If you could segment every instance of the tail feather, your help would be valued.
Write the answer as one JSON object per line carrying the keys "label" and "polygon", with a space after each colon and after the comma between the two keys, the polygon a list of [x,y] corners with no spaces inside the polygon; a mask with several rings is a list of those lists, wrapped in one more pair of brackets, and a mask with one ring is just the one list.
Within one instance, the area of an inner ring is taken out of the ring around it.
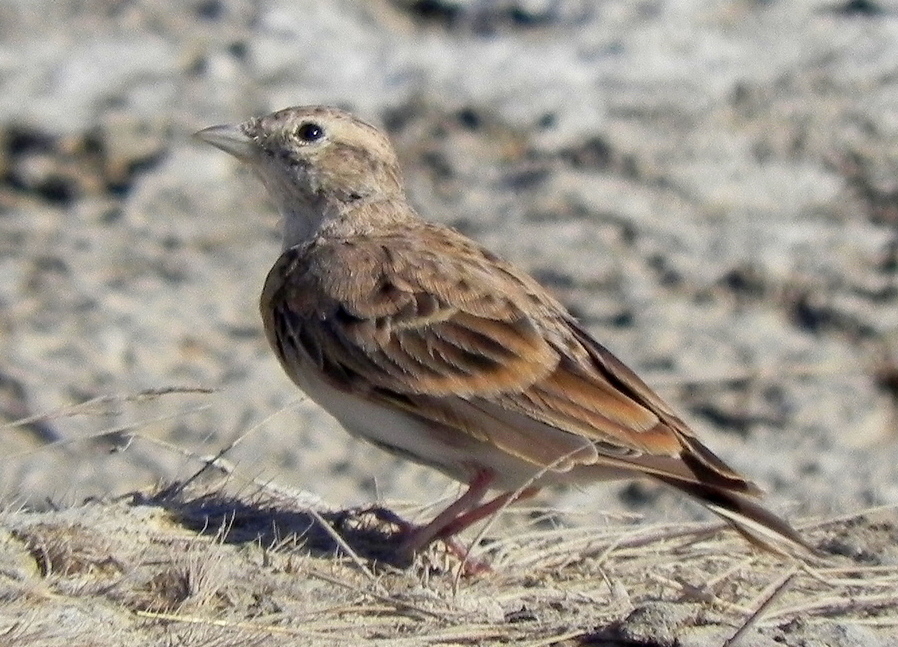
{"label": "tail feather", "polygon": [[799,548],[816,556],[822,556],[821,552],[810,544],[787,522],[745,495],[716,486],[655,475],[656,479],[696,499],[713,512],[721,517],[752,544],[768,551],[780,554],[787,554],[783,547],[784,544]]}

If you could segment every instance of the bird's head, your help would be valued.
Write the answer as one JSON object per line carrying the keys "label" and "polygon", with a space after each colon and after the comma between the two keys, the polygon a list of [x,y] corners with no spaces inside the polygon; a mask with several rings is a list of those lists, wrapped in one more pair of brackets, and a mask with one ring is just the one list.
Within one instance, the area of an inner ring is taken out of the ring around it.
{"label": "bird's head", "polygon": [[376,128],[339,109],[321,106],[288,108],[235,125],[212,126],[196,133],[197,138],[231,154],[248,165],[263,182],[285,221],[285,245],[307,238],[329,219],[344,217],[346,213],[368,203],[402,198],[401,174],[395,153],[388,139]]}

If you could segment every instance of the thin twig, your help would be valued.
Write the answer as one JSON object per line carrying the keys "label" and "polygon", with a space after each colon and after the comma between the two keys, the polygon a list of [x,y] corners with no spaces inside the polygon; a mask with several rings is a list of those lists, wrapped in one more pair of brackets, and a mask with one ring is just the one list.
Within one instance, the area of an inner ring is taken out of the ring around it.
{"label": "thin twig", "polygon": [[23,458],[45,451],[50,448],[63,447],[77,443],[115,435],[126,435],[138,438],[138,434],[127,433],[153,424],[176,419],[184,416],[200,412],[210,408],[211,404],[204,404],[171,414],[163,415],[130,423],[107,428],[103,430],[74,438],[68,438],[46,444],[34,449],[3,456],[0,460],[7,460]]}
{"label": "thin twig", "polygon": [[306,396],[301,396],[291,403],[273,412],[254,425],[250,427],[242,434],[235,439],[228,445],[219,450],[216,454],[209,459],[204,459],[204,465],[192,475],[183,482],[180,489],[185,489],[201,475],[212,466],[218,467],[224,456],[240,444],[248,437],[256,431],[265,425],[278,415],[301,403],[306,400]]}
{"label": "thin twig", "polygon": [[722,647],[734,647],[746,633],[760,618],[765,611],[777,598],[781,596],[799,569],[794,565],[787,573],[776,582],[769,586],[756,598],[761,601],[755,611],[747,617],[740,628],[728,639],[724,642]]}
{"label": "thin twig", "polygon": [[110,394],[97,396],[76,404],[65,405],[49,411],[14,420],[0,424],[0,430],[61,418],[73,417],[81,415],[100,415],[106,412],[99,412],[91,409],[97,405],[127,402],[139,402],[145,400],[150,400],[167,395],[176,394],[212,394],[219,390],[207,387],[162,387],[153,389],[148,389],[129,394]]}
{"label": "thin twig", "polygon": [[464,571],[472,548],[477,545],[496,522],[501,514],[541,477],[578,453],[582,450],[578,448],[563,455],[534,473],[530,478],[525,481],[514,491],[512,496],[507,500],[490,516],[469,545],[464,557],[455,575],[453,582],[453,592],[457,594],[461,576]]}
{"label": "thin twig", "polygon": [[314,509],[310,509],[306,511],[328,534],[337,544],[350,558],[356,566],[372,583],[381,595],[389,595],[374,574],[370,571],[364,561],[349,545],[341,535]]}
{"label": "thin twig", "polygon": [[357,593],[368,595],[395,608],[407,610],[442,621],[446,621],[448,617],[444,614],[440,614],[420,607],[404,601],[396,599],[388,595],[384,595],[380,593],[367,591],[361,591],[358,587],[312,568],[307,568],[306,571],[313,576],[333,584],[347,589]]}

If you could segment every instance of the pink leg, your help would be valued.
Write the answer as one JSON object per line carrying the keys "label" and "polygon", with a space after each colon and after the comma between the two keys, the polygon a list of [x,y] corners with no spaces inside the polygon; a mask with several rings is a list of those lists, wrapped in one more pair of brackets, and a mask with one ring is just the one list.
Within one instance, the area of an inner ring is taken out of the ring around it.
{"label": "pink leg", "polygon": [[457,530],[446,533],[444,529],[453,525],[456,520],[465,516],[466,512],[477,505],[489,488],[490,483],[494,480],[494,475],[487,471],[480,471],[472,478],[465,493],[436,516],[431,522],[412,531],[402,543],[399,548],[399,553],[410,556],[424,548],[438,537],[449,537],[459,531]]}
{"label": "pink leg", "polygon": [[464,575],[469,576],[478,575],[492,571],[488,563],[469,557],[468,548],[461,543],[455,535],[477,522],[493,514],[505,506],[533,496],[538,492],[540,488],[532,487],[523,490],[519,493],[507,492],[496,497],[486,503],[469,510],[459,515],[444,527],[438,536],[446,545],[448,550],[461,561]]}
{"label": "pink leg", "polygon": [[531,487],[518,492],[509,492],[502,494],[483,504],[458,515],[443,527],[436,536],[445,540],[463,531],[471,525],[491,515],[505,506],[532,497],[538,493],[539,488]]}

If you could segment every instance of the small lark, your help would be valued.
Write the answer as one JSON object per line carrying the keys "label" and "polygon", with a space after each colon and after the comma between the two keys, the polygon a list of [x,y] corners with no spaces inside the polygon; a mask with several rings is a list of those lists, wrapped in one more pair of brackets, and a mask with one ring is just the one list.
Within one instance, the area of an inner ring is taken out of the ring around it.
{"label": "small lark", "polygon": [[[452,229],[424,221],[407,202],[394,149],[382,132],[341,110],[318,106],[289,108],[234,126],[217,126],[200,131],[196,136],[247,163],[263,182],[283,218],[283,251],[267,277],[260,303],[266,335],[287,375],[313,400],[336,418],[349,432],[391,452],[434,468],[468,485],[467,491],[427,525],[409,528],[399,551],[408,556],[438,539],[450,540],[455,534],[514,500],[532,496],[542,485],[649,477],[693,496],[755,543],[770,548],[782,542],[808,546],[788,524],[753,501],[761,491],[711,452],[659,396],[588,333],[569,312],[530,276]],[[490,488],[504,492],[486,503],[480,503]]]}

